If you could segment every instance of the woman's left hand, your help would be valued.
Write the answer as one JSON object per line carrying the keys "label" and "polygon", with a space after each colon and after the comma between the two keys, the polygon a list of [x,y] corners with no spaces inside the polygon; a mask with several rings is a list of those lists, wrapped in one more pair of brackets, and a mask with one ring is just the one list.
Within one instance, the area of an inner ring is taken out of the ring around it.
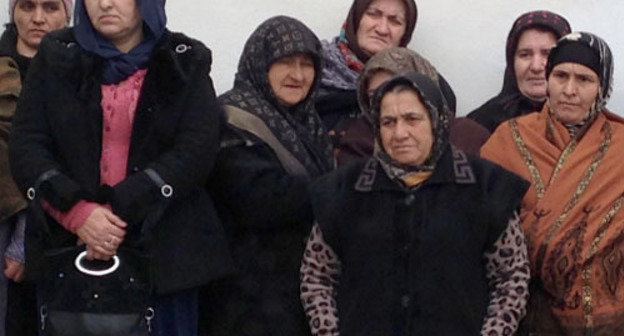
{"label": "woman's left hand", "polygon": [[11,279],[16,282],[20,282],[23,278],[25,269],[24,264],[21,263],[9,257],[5,257],[5,265],[4,274],[7,278]]}

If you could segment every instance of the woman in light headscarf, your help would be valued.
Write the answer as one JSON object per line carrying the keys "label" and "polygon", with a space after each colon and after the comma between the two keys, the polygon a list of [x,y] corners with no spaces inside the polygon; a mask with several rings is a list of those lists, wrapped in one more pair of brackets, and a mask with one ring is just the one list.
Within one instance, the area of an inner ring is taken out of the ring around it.
{"label": "woman in light headscarf", "polygon": [[362,71],[358,80],[357,95],[358,102],[362,115],[350,125],[349,129],[341,136],[335,146],[334,152],[339,166],[358,159],[367,158],[373,154],[374,140],[373,127],[369,118],[370,112],[370,101],[372,92],[392,76],[409,72],[417,72],[426,75],[438,85],[453,115],[451,122],[450,135],[451,143],[460,149],[468,153],[476,154],[489,136],[489,132],[477,123],[467,118],[455,118],[456,100],[455,94],[449,84],[437,71],[434,66],[419,54],[406,48],[394,47],[379,52],[370,58]]}
{"label": "woman in light headscarf", "polygon": [[550,49],[560,37],[569,33],[571,29],[567,20],[558,14],[543,10],[527,12],[516,19],[507,37],[506,50],[506,66],[502,91],[497,95],[478,108],[468,114],[468,118],[475,120],[493,133],[499,124],[506,120],[532,112],[540,110],[546,98],[546,80],[545,73],[547,57]]}
{"label": "woman in light headscarf", "polygon": [[[43,256],[46,250],[84,244],[88,259],[106,260],[114,256],[121,246],[137,248],[149,255],[149,275],[154,291],[150,302],[155,314],[144,317],[155,335],[197,335],[197,287],[232,272],[232,268],[224,237],[210,197],[203,186],[215,160],[219,142],[219,109],[210,77],[211,53],[201,42],[166,30],[165,0],[77,0],[75,8],[75,27],[50,34],[44,38],[32,63],[14,120],[10,148],[11,169],[19,189],[32,200],[30,207],[37,208],[42,205],[49,216],[34,216],[27,229],[27,271],[44,289],[54,285],[53,279],[43,277]],[[41,308],[42,329],[47,328],[46,309]]]}
{"label": "woman in light headscarf", "polygon": [[248,39],[241,56],[233,88],[218,98],[225,108],[228,122],[222,141],[222,149],[216,166],[212,185],[217,193],[222,217],[226,223],[231,247],[238,271],[238,277],[215,290],[204,300],[207,309],[214,309],[207,313],[206,329],[208,334],[221,335],[305,335],[309,333],[298,294],[300,260],[304,247],[304,241],[311,228],[312,218],[307,190],[309,182],[332,169],[331,150],[327,133],[314,107],[313,100],[318,90],[322,65],[321,47],[318,39],[311,30],[298,20],[278,15],[263,22]]}
{"label": "woman in light headscarf", "polygon": [[624,249],[622,238],[624,215],[620,208],[624,200],[624,171],[621,167],[621,149],[624,144],[624,120],[606,109],[613,82],[613,59],[608,45],[600,38],[590,33],[576,32],[562,37],[550,52],[546,69],[548,81],[548,99],[541,111],[512,119],[502,124],[482,148],[482,155],[531,181],[532,185],[524,197],[521,213],[522,224],[527,237],[532,279],[530,303],[524,332],[528,334],[549,335],[615,335],[624,332],[624,289],[622,285]]}
{"label": "woman in light headscarf", "polygon": [[311,186],[315,223],[308,241],[301,268],[301,297],[313,335],[478,335],[512,335],[524,313],[529,275],[524,241],[516,211],[529,183],[488,161],[467,155],[449,145],[449,126],[452,115],[437,85],[427,75],[408,73],[391,78],[374,93],[370,118],[373,123],[378,152],[366,162],[346,166],[320,179]]}

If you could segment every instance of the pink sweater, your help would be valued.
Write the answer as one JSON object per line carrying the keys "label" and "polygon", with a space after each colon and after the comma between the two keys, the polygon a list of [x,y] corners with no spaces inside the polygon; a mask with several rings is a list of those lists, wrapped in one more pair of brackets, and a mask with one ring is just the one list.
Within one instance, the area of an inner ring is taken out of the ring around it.
{"label": "pink sweater", "polygon": [[[113,186],[125,179],[134,118],[141,90],[147,70],[142,69],[137,71],[122,82],[115,84],[102,85],[101,89],[102,97],[101,106],[103,114],[102,149],[100,160],[100,183]],[[74,232],[83,225],[88,217],[94,209],[103,205],[82,200],[77,203],[67,212],[61,212],[44,203],[44,207],[48,213],[67,229]]]}

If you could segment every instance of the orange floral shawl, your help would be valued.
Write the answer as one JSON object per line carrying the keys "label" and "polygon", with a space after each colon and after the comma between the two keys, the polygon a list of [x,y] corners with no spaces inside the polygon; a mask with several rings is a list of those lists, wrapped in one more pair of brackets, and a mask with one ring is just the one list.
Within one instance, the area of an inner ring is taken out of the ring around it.
{"label": "orange floral shawl", "polygon": [[598,115],[580,139],[571,139],[567,130],[562,124],[551,119],[547,103],[542,111],[507,121],[498,128],[481,150],[481,155],[520,175],[532,183],[523,200],[521,217],[528,244],[532,276],[539,279],[547,307],[545,311],[551,322],[537,323],[538,331],[560,335],[605,335],[624,334],[624,212],[621,208],[624,202],[624,119],[606,111]]}

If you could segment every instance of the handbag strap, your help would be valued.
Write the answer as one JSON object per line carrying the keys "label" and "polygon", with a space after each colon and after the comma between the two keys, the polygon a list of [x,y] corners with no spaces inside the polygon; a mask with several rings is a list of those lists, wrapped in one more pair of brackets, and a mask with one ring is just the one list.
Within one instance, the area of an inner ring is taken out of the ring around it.
{"label": "handbag strap", "polygon": [[298,159],[284,147],[271,131],[266,125],[263,120],[255,115],[237,107],[230,105],[224,105],[228,123],[252,134],[256,136],[266,143],[273,151],[284,168],[290,175],[297,176],[309,176],[308,171]]}
{"label": "handbag strap", "polygon": [[140,243],[147,244],[151,238],[151,228],[153,228],[160,219],[169,204],[174,192],[173,187],[165,182],[159,174],[153,168],[148,168],[143,171],[152,181],[159,188],[162,198],[160,201],[155,204],[143,222],[141,228],[141,233],[139,241]]}
{"label": "handbag strap", "polygon": [[[46,223],[46,217],[43,209],[40,202],[40,188],[43,183],[52,178],[61,174],[59,170],[55,169],[50,169],[41,174],[37,179],[34,184],[34,185],[27,189],[26,196],[28,200],[29,200],[35,215],[38,219],[34,222],[42,223]],[[46,234],[50,234],[50,228],[46,225],[41,225],[42,229]]]}

